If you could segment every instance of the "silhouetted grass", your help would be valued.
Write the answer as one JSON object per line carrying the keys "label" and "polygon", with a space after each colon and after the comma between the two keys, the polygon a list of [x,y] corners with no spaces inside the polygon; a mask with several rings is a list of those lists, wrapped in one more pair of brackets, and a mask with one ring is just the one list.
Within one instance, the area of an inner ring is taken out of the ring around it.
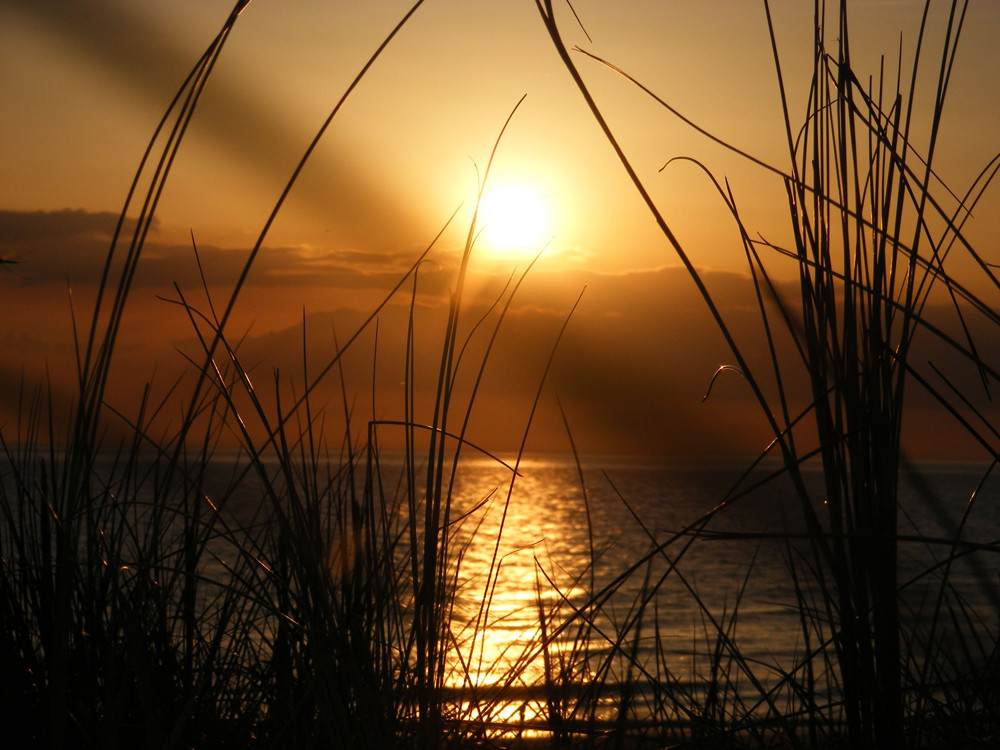
{"label": "silhouetted grass", "polygon": [[[995,431],[970,398],[932,366],[924,368],[913,351],[918,338],[936,338],[980,375],[986,395],[997,372],[980,355],[970,333],[967,316],[980,315],[993,327],[999,320],[987,302],[971,291],[972,280],[955,277],[948,256],[964,251],[983,274],[977,283],[995,291],[997,281],[990,268],[963,237],[962,226],[998,168],[994,158],[961,199],[941,184],[933,166],[949,81],[966,5],[953,2],[940,52],[933,109],[926,123],[916,123],[917,72],[926,53],[927,3],[908,84],[879,77],[865,84],[852,67],[847,4],[815,4],[814,69],[804,113],[800,120],[788,104],[768,5],[765,1],[788,150],[787,167],[774,167],[715,137],[686,118],[642,84],[595,55],[691,127],[783,180],[793,244],[786,248],[758,238],[740,217],[736,196],[702,164],[740,232],[748,268],[756,287],[762,336],[758,343],[737,340],[710,292],[619,145],[562,39],[552,2],[538,0],[538,8],[561,57],[660,228],[695,282],[736,362],[726,367],[743,375],[774,435],[773,445],[800,500],[809,545],[789,547],[789,563],[802,625],[804,660],[782,677],[801,707],[790,705],[786,717],[804,716],[810,744],[844,736],[853,747],[932,746],[956,738],[972,743],[995,738],[997,713],[987,701],[973,698],[970,686],[994,680],[997,642],[994,624],[977,622],[974,611],[956,599],[948,571],[962,544],[962,530],[945,540],[902,534],[898,507],[907,393],[919,385],[970,432],[996,462]],[[938,594],[918,612],[903,612],[900,604],[909,584],[899,576],[900,546],[920,543],[942,559],[928,571],[939,581]],[[798,273],[800,298],[783,300],[769,274],[775,258],[792,258]],[[948,335],[944,323],[926,314],[932,293],[951,301],[962,335]],[[819,463],[823,482],[818,490],[807,484],[802,467]],[[945,628],[956,637],[950,649],[936,648],[935,635]],[[805,382],[812,397],[796,405],[794,384]],[[747,354],[754,346],[766,353],[765,364],[753,367]],[[783,357],[779,336],[791,337],[795,355]],[[708,682],[717,690],[727,682],[714,672]],[[739,726],[742,720],[726,716],[723,723]],[[719,624],[714,629],[725,640],[726,630]]]}
{"label": "silhouetted grass", "polygon": [[[203,88],[245,2],[240,2],[184,84],[150,142],[116,231],[89,326],[78,340],[77,402],[68,416],[51,403],[46,384],[23,384],[19,421],[0,434],[0,660],[6,735],[25,745],[59,747],[521,747],[944,746],[954,739],[988,745],[1000,728],[996,628],[953,584],[951,568],[971,555],[996,554],[995,545],[970,545],[962,537],[978,487],[958,529],[949,539],[901,531],[898,510],[906,384],[925,387],[995,456],[996,431],[951,383],[917,366],[911,350],[918,335],[938,337],[982,374],[984,386],[997,376],[969,339],[951,337],[925,314],[931,287],[943,287],[960,317],[974,311],[997,323],[988,305],[949,275],[944,262],[954,247],[970,253],[994,285],[996,279],[960,234],[969,209],[996,171],[995,161],[960,202],[940,194],[931,164],[961,12],[941,54],[940,89],[928,143],[918,153],[909,122],[913,94],[883,82],[863,88],[851,69],[846,6],[840,10],[834,43],[817,14],[813,81],[802,127],[784,107],[790,166],[770,169],[785,184],[794,245],[784,249],[752,238],[727,187],[714,181],[738,228],[757,293],[767,367],[754,369],[689,260],[614,139],[562,42],[551,2],[537,3],[555,44],[659,225],[692,275],[773,430],[774,442],[708,514],[673,532],[654,531],[607,478],[648,544],[624,570],[600,577],[602,554],[583,470],[566,422],[587,518],[589,556],[574,569],[535,555],[536,636],[498,657],[485,651],[501,566],[501,538],[526,445],[506,467],[510,483],[470,502],[455,493],[459,469],[469,452],[491,455],[468,439],[468,428],[498,334],[524,276],[512,278],[483,317],[470,323],[464,285],[479,229],[474,211],[456,273],[446,328],[418,337],[439,346],[431,421],[418,422],[416,306],[419,268],[436,239],[371,314],[317,369],[310,369],[303,321],[302,382],[255,385],[227,328],[245,280],[296,177],[341,106],[381,51],[421,3],[416,3],[352,83],[303,155],[250,253],[233,293],[218,306],[206,286],[196,292],[176,288],[175,302],[200,346],[181,423],[159,434],[152,427],[180,387],[156,403],[148,393],[134,415],[114,412],[104,402],[117,334],[161,189]],[[758,564],[753,552],[723,607],[707,601],[683,566],[694,543],[723,546],[746,540],[783,549],[802,640],[791,664],[741,648],[741,607]],[[401,419],[356,414],[341,370],[343,354],[410,283]],[[769,491],[780,481],[793,488],[806,532],[720,532],[712,525],[751,492]],[[665,622],[678,590],[700,618],[689,649],[679,658]],[[795,259],[801,299],[780,300],[768,274],[768,252]],[[340,376],[344,433],[331,434],[317,385]],[[492,562],[469,578],[462,567],[470,544],[491,534]],[[899,573],[900,546],[921,545],[934,560],[911,577]],[[381,452],[379,434],[389,429],[404,432],[403,460],[394,462]],[[525,410],[525,439],[546,380],[551,357]],[[127,424],[130,437],[114,442],[105,436],[109,419]],[[780,356],[779,328],[796,343],[792,361]],[[796,404],[790,383],[806,379],[810,397]],[[481,198],[501,139],[497,139],[480,183]],[[485,684],[477,676],[503,663],[505,672]],[[771,472],[764,457],[776,448],[783,468]],[[235,433],[239,451],[221,451],[222,437]],[[123,235],[127,216],[139,216],[132,238]],[[475,587],[472,613],[456,604]],[[806,473],[819,463],[819,490]],[[907,595],[929,579],[923,599]]]}

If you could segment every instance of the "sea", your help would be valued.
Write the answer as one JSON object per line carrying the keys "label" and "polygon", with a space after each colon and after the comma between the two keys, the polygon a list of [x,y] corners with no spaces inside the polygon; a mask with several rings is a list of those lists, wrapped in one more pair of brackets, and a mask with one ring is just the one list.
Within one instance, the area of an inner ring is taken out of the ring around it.
{"label": "sea", "polygon": [[[839,699],[832,636],[838,629],[824,564],[810,544],[802,501],[779,464],[732,456],[680,460],[615,456],[536,455],[500,458],[468,454],[459,461],[451,483],[448,534],[454,592],[445,684],[462,714],[489,706],[488,722],[541,726],[552,711],[551,685],[595,687],[589,699],[608,706],[590,713],[611,723],[627,686],[635,718],[664,714],[656,694],[665,686],[688,705],[669,709],[677,716],[698,714],[709,699],[705,691],[721,690],[750,717],[779,703],[795,711],[804,691],[823,694],[808,699],[834,706]],[[904,665],[915,676],[930,659],[944,660],[952,671],[973,670],[993,652],[1000,626],[1000,478],[987,462],[907,463],[900,474],[898,513],[898,595]],[[811,510],[824,519],[829,506],[819,468],[803,467]],[[378,463],[381,487],[398,487],[403,455],[382,454]],[[266,524],[257,498],[232,496],[225,511],[237,520],[249,509],[255,524]],[[219,488],[227,487],[238,460],[216,466]],[[211,554],[219,569],[202,571],[221,580],[228,569],[224,549]]]}
{"label": "sea", "polygon": [[[463,459],[453,489],[454,545],[461,555],[453,621],[453,687],[475,691],[498,685],[528,690],[560,680],[600,680],[612,692],[623,684],[673,685],[693,703],[704,700],[704,687],[723,684],[741,705],[760,708],[784,692],[802,690],[806,662],[812,660],[814,688],[827,691],[830,703],[838,701],[831,635],[836,629],[818,574],[824,567],[810,543],[801,500],[779,464],[729,456],[679,461],[636,457],[544,455],[500,464],[491,457]],[[953,640],[955,653],[945,658],[954,670],[968,668],[996,642],[1000,602],[1000,480],[985,463],[907,463],[900,475],[898,522],[898,599],[902,626],[921,636],[903,639],[903,657],[916,675],[932,641],[937,648]],[[803,468],[812,510],[823,520],[828,509],[819,468]]]}

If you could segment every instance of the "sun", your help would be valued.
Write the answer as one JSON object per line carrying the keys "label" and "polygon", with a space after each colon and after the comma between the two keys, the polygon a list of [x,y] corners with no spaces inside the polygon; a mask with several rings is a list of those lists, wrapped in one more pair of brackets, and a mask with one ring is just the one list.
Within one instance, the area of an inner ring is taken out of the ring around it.
{"label": "sun", "polygon": [[550,219],[546,198],[526,186],[509,185],[486,190],[479,209],[480,224],[483,228],[483,238],[494,251],[501,252],[537,251],[548,238],[547,234],[550,230]]}

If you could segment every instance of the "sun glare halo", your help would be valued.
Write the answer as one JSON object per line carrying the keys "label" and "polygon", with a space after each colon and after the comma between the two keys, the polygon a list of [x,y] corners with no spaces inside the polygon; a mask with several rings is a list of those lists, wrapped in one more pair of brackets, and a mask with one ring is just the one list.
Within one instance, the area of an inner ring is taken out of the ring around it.
{"label": "sun glare halo", "polygon": [[493,249],[499,252],[513,252],[527,250],[538,251],[547,238],[550,221],[545,198],[527,187],[510,185],[489,190],[484,194],[480,207],[480,224],[483,228],[483,237]]}

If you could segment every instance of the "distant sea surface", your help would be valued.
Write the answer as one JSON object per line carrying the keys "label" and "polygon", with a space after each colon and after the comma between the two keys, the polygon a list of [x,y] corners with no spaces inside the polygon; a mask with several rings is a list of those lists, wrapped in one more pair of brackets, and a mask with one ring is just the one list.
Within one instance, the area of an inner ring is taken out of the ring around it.
{"label": "distant sea surface", "polygon": [[[466,642],[465,662],[487,683],[520,658],[538,636],[543,618],[549,631],[602,591],[591,646],[608,650],[641,601],[648,601],[639,647],[671,666],[680,677],[686,669],[697,680],[697,654],[714,650],[721,632],[760,667],[763,678],[774,677],[801,657],[805,644],[791,565],[793,561],[800,586],[819,596],[809,569],[817,562],[804,535],[803,511],[787,477],[774,475],[778,464],[756,469],[739,482],[750,462],[739,458],[676,462],[615,457],[587,457],[579,468],[571,456],[546,456],[522,460],[512,486],[510,472],[485,459],[464,461],[455,485],[456,514],[487,501],[462,527],[471,540],[463,554],[456,620],[485,622],[485,643]],[[900,598],[903,622],[924,617],[941,589],[942,562],[953,550],[945,541],[958,537],[964,550],[1000,542],[1000,483],[980,465],[951,463],[908,466],[901,479],[899,520]],[[961,596],[988,629],[997,627],[1000,560],[995,550],[965,553],[948,568],[952,596]],[[816,470],[806,472],[817,514],[825,515],[821,476]],[[527,682],[539,676],[540,661],[524,671]],[[577,629],[566,628],[567,650]]]}
{"label": "distant sea surface", "polygon": [[[461,555],[453,620],[452,688],[487,687],[516,677],[512,686],[529,690],[544,679],[545,660],[537,647],[544,631],[550,639],[549,670],[561,659],[582,675],[626,649],[654,675],[669,669],[671,678],[695,687],[704,680],[714,654],[738,652],[761,685],[773,685],[790,671],[830,628],[811,629],[807,643],[799,601],[805,601],[819,621],[827,615],[813,572],[817,562],[807,537],[799,499],[775,462],[746,473],[750,459],[720,458],[678,462],[613,456],[588,456],[577,463],[573,456],[547,455],[522,459],[512,482],[512,470],[487,457],[464,456],[454,478],[451,513],[454,554]],[[977,629],[995,634],[1000,613],[1000,478],[985,476],[987,464],[939,463],[908,466],[902,471],[899,514],[899,600],[903,624],[919,626],[940,598],[943,571],[949,572],[948,601],[961,601]],[[804,472],[819,517],[826,515],[822,476],[814,469]],[[381,461],[383,486],[396,486],[403,464],[400,456],[384,455]],[[607,679],[613,684],[627,668],[620,659]],[[948,638],[946,617],[935,638]],[[949,565],[942,564],[955,550],[962,553]]]}

